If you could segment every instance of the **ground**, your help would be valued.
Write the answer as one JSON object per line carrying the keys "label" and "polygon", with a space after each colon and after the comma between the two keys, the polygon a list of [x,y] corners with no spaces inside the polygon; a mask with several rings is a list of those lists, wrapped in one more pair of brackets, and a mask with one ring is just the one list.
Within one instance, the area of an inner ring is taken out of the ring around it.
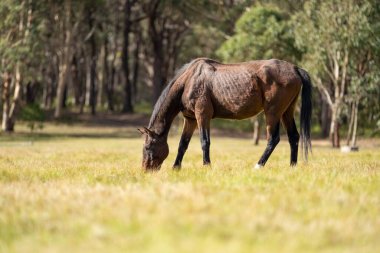
{"label": "ground", "polygon": [[263,170],[254,172],[251,167],[256,163],[264,148],[265,142],[255,147],[250,139],[215,136],[212,140],[211,149],[212,167],[203,167],[198,136],[195,136],[184,159],[183,170],[171,171],[179,138],[177,128],[172,129],[173,135],[169,138],[170,154],[159,173],[143,173],[140,168],[141,160],[142,139],[134,127],[116,127],[77,125],[56,125],[48,124],[41,134],[31,137],[23,126],[18,128],[18,135],[0,135],[0,252],[219,252],[356,252],[370,253],[380,252],[380,140],[360,141],[361,150],[356,153],[344,154],[330,148],[322,141],[314,141],[313,153],[308,164],[302,162],[295,168],[289,167],[289,147],[284,136]]}

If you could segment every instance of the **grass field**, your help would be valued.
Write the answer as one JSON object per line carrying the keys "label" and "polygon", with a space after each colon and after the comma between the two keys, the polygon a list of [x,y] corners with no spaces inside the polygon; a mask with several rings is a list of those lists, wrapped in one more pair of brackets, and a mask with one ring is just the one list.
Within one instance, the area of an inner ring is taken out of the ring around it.
{"label": "grass field", "polygon": [[301,163],[296,169],[288,167],[289,149],[285,136],[274,152],[267,165],[262,171],[255,171],[251,169],[263,151],[265,142],[256,148],[250,140],[216,137],[212,139],[211,149],[212,167],[202,167],[200,144],[196,135],[185,157],[182,171],[176,172],[170,169],[177,148],[178,136],[171,137],[169,143],[171,152],[162,169],[156,173],[142,173],[140,168],[142,141],[133,128],[99,128],[48,126],[32,145],[27,134],[12,136],[1,136],[0,149],[0,252],[227,252],[356,252],[370,253],[380,252],[380,141],[376,140],[365,144],[358,153],[344,154],[329,148],[321,142],[316,142],[308,165]]}

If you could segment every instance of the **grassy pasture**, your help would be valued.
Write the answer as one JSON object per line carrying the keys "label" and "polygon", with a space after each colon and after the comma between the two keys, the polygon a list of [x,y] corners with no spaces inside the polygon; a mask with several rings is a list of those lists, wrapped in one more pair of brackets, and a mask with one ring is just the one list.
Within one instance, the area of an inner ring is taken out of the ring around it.
{"label": "grassy pasture", "polygon": [[319,141],[314,143],[313,154],[308,165],[301,163],[296,169],[288,167],[289,151],[286,136],[282,140],[263,171],[252,171],[252,165],[256,163],[265,146],[264,141],[257,147],[252,145],[251,140],[222,137],[213,137],[211,147],[212,168],[201,166],[201,153],[198,136],[194,136],[184,160],[183,169],[179,172],[170,170],[180,136],[174,135],[169,139],[170,155],[159,173],[141,173],[140,166],[142,139],[136,134],[134,128],[92,128],[81,126],[67,127],[49,125],[39,137],[35,137],[33,145],[29,143],[30,138],[23,128],[17,136],[0,136],[0,252],[236,252],[380,252],[380,141],[364,142],[359,153],[343,154],[327,147],[325,143]]}

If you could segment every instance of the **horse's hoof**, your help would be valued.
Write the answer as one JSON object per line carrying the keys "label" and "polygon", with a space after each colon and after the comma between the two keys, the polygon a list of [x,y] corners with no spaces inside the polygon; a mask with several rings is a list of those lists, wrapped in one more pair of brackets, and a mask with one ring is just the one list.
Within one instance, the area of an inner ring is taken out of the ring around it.
{"label": "horse's hoof", "polygon": [[255,170],[259,170],[263,168],[265,166],[258,164],[256,164],[253,169]]}
{"label": "horse's hoof", "polygon": [[211,163],[206,163],[208,164],[203,164],[203,167],[209,169],[207,168],[212,168]]}
{"label": "horse's hoof", "polygon": [[177,171],[181,169],[181,165],[173,165],[172,169],[174,170],[178,170]]}

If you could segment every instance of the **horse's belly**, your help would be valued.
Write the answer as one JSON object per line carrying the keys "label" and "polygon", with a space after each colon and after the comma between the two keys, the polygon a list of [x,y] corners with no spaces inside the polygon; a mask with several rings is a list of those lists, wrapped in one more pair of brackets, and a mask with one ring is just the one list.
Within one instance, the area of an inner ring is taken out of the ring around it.
{"label": "horse's belly", "polygon": [[240,85],[219,87],[212,90],[212,94],[211,98],[213,105],[214,113],[214,117],[236,119],[242,119],[254,116],[262,111],[262,97],[260,92],[254,84],[250,83]]}

